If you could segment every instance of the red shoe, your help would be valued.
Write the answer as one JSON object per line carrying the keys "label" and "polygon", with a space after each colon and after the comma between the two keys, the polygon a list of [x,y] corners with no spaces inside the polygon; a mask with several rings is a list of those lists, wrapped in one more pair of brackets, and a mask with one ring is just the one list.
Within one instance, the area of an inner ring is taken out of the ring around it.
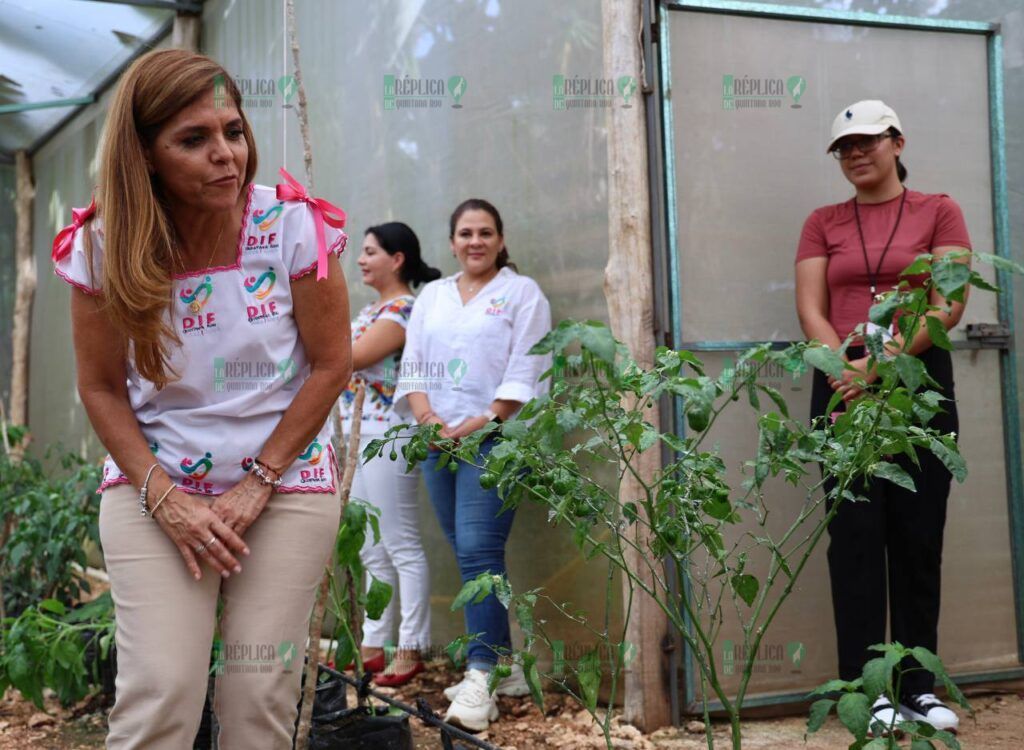
{"label": "red shoe", "polygon": [[375,685],[383,687],[397,687],[405,684],[411,681],[416,675],[425,670],[425,664],[421,661],[417,661],[411,670],[401,673],[384,673],[376,675],[373,679]]}
{"label": "red shoe", "polygon": [[[369,673],[375,673],[382,672],[386,666],[386,661],[384,652],[380,652],[377,656],[363,660],[363,671]],[[354,662],[347,664],[344,671],[354,671],[356,666]]]}

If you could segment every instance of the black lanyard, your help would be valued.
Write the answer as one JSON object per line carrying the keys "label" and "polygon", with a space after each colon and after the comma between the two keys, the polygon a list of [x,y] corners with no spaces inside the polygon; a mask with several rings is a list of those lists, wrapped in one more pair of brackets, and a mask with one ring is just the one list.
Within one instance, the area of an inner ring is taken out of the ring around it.
{"label": "black lanyard", "polygon": [[876,282],[886,255],[890,248],[900,223],[907,194],[905,187],[901,196],[898,214],[891,233],[873,273],[869,263],[856,197],[853,199],[854,211],[866,269],[869,281],[871,297],[874,302],[878,302],[880,297],[876,293]]}

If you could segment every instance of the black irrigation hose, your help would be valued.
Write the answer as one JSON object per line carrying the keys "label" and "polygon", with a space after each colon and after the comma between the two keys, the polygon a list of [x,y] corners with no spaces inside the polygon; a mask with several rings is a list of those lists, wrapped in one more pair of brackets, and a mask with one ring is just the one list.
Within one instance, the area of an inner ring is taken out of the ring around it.
{"label": "black irrigation hose", "polygon": [[424,698],[418,698],[415,707],[393,699],[379,693],[370,688],[371,673],[365,673],[361,679],[355,679],[320,662],[319,669],[335,677],[356,688],[358,696],[364,699],[371,696],[408,714],[417,718],[426,724],[438,728],[441,733],[444,748],[453,748],[450,738],[454,737],[484,750],[502,750],[498,746],[488,743],[463,730],[448,724],[436,714]]}

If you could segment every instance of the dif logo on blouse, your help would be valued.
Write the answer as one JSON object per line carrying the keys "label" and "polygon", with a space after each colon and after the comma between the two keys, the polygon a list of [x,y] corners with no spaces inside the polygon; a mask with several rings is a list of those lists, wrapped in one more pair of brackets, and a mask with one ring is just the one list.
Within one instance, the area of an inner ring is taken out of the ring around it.
{"label": "dif logo on blouse", "polygon": [[214,312],[205,310],[214,292],[212,277],[207,275],[202,282],[194,288],[187,286],[180,291],[179,296],[180,301],[185,305],[186,313],[182,318],[182,333],[186,335],[200,334],[204,336],[206,332],[215,330],[217,326]]}
{"label": "dif logo on blouse", "polygon": [[274,227],[284,211],[283,201],[265,210],[255,209],[250,220],[256,233],[246,235],[245,252],[250,254],[257,254],[262,252],[275,250],[279,248],[278,232]]}
{"label": "dif logo on blouse", "polygon": [[183,487],[192,489],[203,494],[211,494],[213,490],[213,483],[204,481],[209,472],[214,467],[212,453],[206,452],[202,458],[194,461],[189,457],[183,457],[179,465],[183,474],[182,483]]}
{"label": "dif logo on blouse", "polygon": [[247,305],[246,310],[247,319],[250,324],[261,324],[279,319],[280,315],[276,301],[268,299],[276,283],[276,276],[273,267],[268,267],[267,271],[258,276],[249,276],[243,280],[243,287],[251,296],[251,304]]}
{"label": "dif logo on blouse", "polygon": [[325,482],[327,480],[326,465],[320,465],[325,456],[324,446],[318,440],[314,439],[311,443],[298,457],[299,460],[307,462],[307,468],[300,469],[300,482],[304,484]]}

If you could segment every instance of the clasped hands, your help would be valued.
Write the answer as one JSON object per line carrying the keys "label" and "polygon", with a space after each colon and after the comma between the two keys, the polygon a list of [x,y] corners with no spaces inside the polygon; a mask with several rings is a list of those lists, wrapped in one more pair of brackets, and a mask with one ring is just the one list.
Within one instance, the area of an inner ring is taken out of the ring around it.
{"label": "clasped hands", "polygon": [[[468,418],[464,420],[456,426],[450,427],[434,413],[427,418],[420,425],[429,425],[438,424],[443,428],[439,431],[438,436],[443,439],[452,439],[457,440],[481,429],[489,423],[488,417],[484,415],[480,415]],[[431,448],[437,447],[432,444]]]}
{"label": "clasped hands", "polygon": [[198,581],[201,577],[200,559],[204,561],[224,578],[243,571],[236,555],[247,555],[251,552],[242,537],[264,509],[273,491],[273,486],[261,483],[254,474],[247,474],[239,483],[210,502],[180,489],[174,489],[160,505],[154,517],[178,549],[191,575]]}
{"label": "clasped hands", "polygon": [[847,361],[849,368],[845,369],[839,378],[828,376],[828,384],[833,390],[841,393],[843,401],[847,403],[861,395],[863,391],[862,385],[873,383],[878,377],[874,367],[868,368],[869,357],[865,356],[854,360]]}

